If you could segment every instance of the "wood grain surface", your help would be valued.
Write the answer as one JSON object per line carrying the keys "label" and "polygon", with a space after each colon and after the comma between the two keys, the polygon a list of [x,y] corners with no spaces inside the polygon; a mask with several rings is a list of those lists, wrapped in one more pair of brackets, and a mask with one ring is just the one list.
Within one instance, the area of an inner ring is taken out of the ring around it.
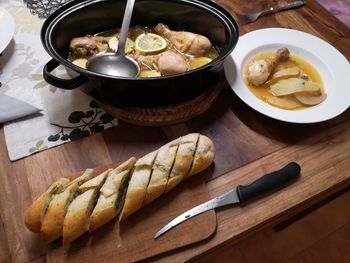
{"label": "wood grain surface", "polygon": [[278,169],[293,160],[299,163],[302,168],[300,178],[287,186],[248,203],[233,207],[227,207],[217,211],[218,228],[215,236],[210,240],[187,249],[183,249],[180,253],[157,259],[161,262],[171,260],[175,262],[184,261],[207,252],[216,247],[224,246],[226,242],[237,240],[262,227],[273,224],[292,216],[309,206],[340,190],[350,185],[350,121],[341,125],[337,126],[322,133],[280,150],[237,169],[207,183],[210,194],[216,196],[221,194],[240,184],[244,185],[257,179],[262,175]]}
{"label": "wood grain surface", "polygon": [[[189,121],[175,125],[155,128],[135,126],[121,122],[118,126],[99,134],[44,151],[13,163],[9,161],[5,145],[3,130],[0,128],[0,164],[0,261],[9,262],[58,262],[54,259],[48,258],[41,246],[38,238],[28,231],[23,224],[23,215],[30,204],[55,178],[90,167],[95,167],[105,164],[122,161],[132,156],[139,157],[173,139],[190,132],[200,132],[208,136],[214,141],[216,148],[215,164],[208,177],[207,185],[211,198],[238,184],[245,184],[268,172],[279,168],[289,161],[298,161],[302,167],[301,179],[280,190],[241,206],[224,208],[217,211],[218,228],[215,236],[203,242],[153,258],[154,261],[175,262],[183,262],[221,246],[240,239],[252,232],[290,217],[335,192],[349,185],[350,172],[350,111],[348,110],[336,118],[322,123],[298,125],[277,121],[258,113],[244,104],[226,84],[218,99],[207,112]],[[241,25],[241,34],[262,28],[275,27],[292,28],[313,34],[329,42],[350,60],[350,30],[318,4],[315,0],[306,0],[307,5],[301,8],[282,12],[262,18],[251,24]],[[244,6],[240,0],[217,0],[232,13],[246,14],[283,1],[245,1]]]}
{"label": "wood grain surface", "polygon": [[[158,239],[154,239],[155,233],[170,221],[178,215],[197,205],[210,199],[205,183],[206,174],[209,174],[209,170],[190,178],[165,195],[138,211],[120,224],[113,220],[91,234],[86,233],[74,242],[67,248],[63,247],[61,238],[56,241],[44,249],[49,262],[72,262],[76,263],[81,262],[116,262],[132,262],[143,260],[156,255],[174,250],[206,239],[212,236],[216,230],[216,216],[214,211],[208,211],[194,218],[185,222]],[[97,175],[106,169],[116,167],[116,165],[104,165],[106,166],[94,168],[94,175]],[[81,176],[82,172],[71,174],[66,176],[71,179]]]}

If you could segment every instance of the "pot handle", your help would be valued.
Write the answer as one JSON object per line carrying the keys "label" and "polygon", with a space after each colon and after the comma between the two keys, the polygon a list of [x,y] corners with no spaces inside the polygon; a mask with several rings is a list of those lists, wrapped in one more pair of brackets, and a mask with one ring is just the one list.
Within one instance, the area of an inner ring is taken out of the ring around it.
{"label": "pot handle", "polygon": [[45,81],[54,86],[64,89],[69,90],[74,89],[81,85],[85,82],[87,81],[87,77],[80,75],[74,78],[70,79],[62,79],[55,76],[51,74],[52,71],[60,65],[56,60],[52,59],[44,66],[43,72],[43,76],[45,80]]}

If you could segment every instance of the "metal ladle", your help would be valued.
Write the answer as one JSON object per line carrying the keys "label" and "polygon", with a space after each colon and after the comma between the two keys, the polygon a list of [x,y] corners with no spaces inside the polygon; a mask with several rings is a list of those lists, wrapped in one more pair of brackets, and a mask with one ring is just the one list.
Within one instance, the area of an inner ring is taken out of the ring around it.
{"label": "metal ladle", "polygon": [[127,4],[125,10],[121,29],[119,37],[118,47],[116,53],[104,54],[95,56],[87,62],[87,69],[91,71],[107,75],[118,77],[136,77],[140,70],[140,68],[137,62],[125,54],[125,47],[132,14],[135,0],[127,0]]}

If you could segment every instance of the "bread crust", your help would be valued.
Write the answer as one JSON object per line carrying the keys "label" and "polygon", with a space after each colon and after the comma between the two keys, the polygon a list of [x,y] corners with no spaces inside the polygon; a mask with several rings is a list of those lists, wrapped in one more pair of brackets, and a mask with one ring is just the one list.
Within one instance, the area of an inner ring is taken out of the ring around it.
{"label": "bread crust", "polygon": [[147,188],[151,175],[153,164],[155,160],[158,150],[156,150],[146,155],[138,160],[135,164],[135,168],[132,174],[126,194],[124,205],[120,214],[119,221],[121,221],[136,211],[141,208],[147,192]]}
{"label": "bread crust", "polygon": [[180,139],[177,139],[163,146],[159,149],[158,153],[152,168],[153,169],[150,181],[147,188],[147,192],[144,200],[142,206],[146,205],[152,201],[157,198],[165,192],[170,172],[173,166],[178,148],[180,143]]}
{"label": "bread crust", "polygon": [[113,174],[109,176],[106,181],[105,186],[109,185],[114,188],[113,192],[100,190],[100,195],[98,199],[97,203],[91,215],[89,225],[89,232],[92,232],[117,216],[120,211],[121,202],[122,196],[126,189],[126,185],[130,172],[128,171],[121,171],[123,172]]}
{"label": "bread crust", "polygon": [[78,187],[81,194],[76,197],[69,205],[64,219],[63,228],[63,241],[64,247],[68,245],[77,238],[86,232],[89,228],[89,219],[94,205],[99,191],[107,176],[113,169],[108,169],[95,177],[87,181]]}
{"label": "bread crust", "polygon": [[105,181],[105,180],[108,175],[112,170],[113,169],[108,169],[91,179],[85,182],[79,186],[79,189],[83,192],[90,189],[97,189],[99,190]]}
{"label": "bread crust", "polygon": [[111,220],[112,219],[116,217],[116,202],[118,194],[116,193],[110,196],[106,197],[102,195],[100,195],[96,206],[94,209],[92,214],[90,218],[89,227],[89,231],[90,233],[94,231]]}
{"label": "bread crust", "polygon": [[166,188],[166,193],[172,189],[182,181],[187,175],[190,170],[193,161],[198,139],[199,139],[199,133],[192,133],[185,136],[181,137],[181,141],[177,152],[174,164],[172,168]]}
{"label": "bread crust", "polygon": [[101,188],[99,197],[96,205],[92,212],[89,223],[89,232],[92,232],[114,218],[118,215],[122,207],[128,182],[135,163],[137,158],[133,157],[120,165],[112,171],[111,171],[104,184]]}
{"label": "bread crust", "polygon": [[200,134],[198,141],[197,146],[194,157],[190,172],[188,174],[186,177],[187,178],[204,170],[208,168],[214,160],[215,156],[215,147],[213,143],[207,136],[201,135]]}
{"label": "bread crust", "polygon": [[25,224],[29,230],[36,233],[40,233],[41,223],[42,217],[44,213],[45,213],[48,205],[53,195],[58,193],[62,191],[64,187],[69,181],[69,179],[65,178],[60,178],[54,182],[47,190],[45,193],[44,193],[34,201],[27,211],[25,217]]}
{"label": "bread crust", "polygon": [[63,243],[65,247],[88,230],[87,226],[86,219],[89,213],[89,210],[95,197],[96,193],[95,189],[90,189],[79,195],[70,203],[68,209],[64,219],[63,228]]}
{"label": "bread crust", "polygon": [[62,235],[64,218],[65,218],[66,210],[71,201],[73,200],[78,191],[78,187],[87,180],[91,178],[93,169],[87,169],[82,175],[71,182],[67,185],[64,191],[56,195],[54,195],[51,201],[43,218],[40,232],[42,238],[44,242],[48,243],[56,239]]}

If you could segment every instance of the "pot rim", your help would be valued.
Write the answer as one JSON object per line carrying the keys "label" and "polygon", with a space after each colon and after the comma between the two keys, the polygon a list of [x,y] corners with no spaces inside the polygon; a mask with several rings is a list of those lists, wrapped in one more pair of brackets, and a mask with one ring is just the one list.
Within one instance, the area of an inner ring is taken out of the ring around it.
{"label": "pot rim", "polygon": [[212,14],[224,24],[229,36],[228,43],[226,47],[221,51],[218,57],[209,63],[203,66],[183,73],[166,76],[149,77],[145,78],[139,77],[130,78],[126,77],[120,77],[103,74],[91,71],[77,66],[70,62],[59,54],[52,45],[51,38],[53,30],[58,23],[68,15],[87,6],[102,2],[99,0],[74,0],[66,3],[51,14],[45,21],[41,29],[41,41],[45,49],[52,58],[56,60],[62,65],[71,69],[81,75],[99,77],[113,79],[133,81],[141,81],[173,79],[176,78],[193,73],[204,70],[210,67],[214,67],[222,63],[222,62],[232,51],[238,42],[239,34],[239,27],[237,22],[233,16],[223,7],[209,0],[167,0],[167,2],[178,2],[194,6]]}

